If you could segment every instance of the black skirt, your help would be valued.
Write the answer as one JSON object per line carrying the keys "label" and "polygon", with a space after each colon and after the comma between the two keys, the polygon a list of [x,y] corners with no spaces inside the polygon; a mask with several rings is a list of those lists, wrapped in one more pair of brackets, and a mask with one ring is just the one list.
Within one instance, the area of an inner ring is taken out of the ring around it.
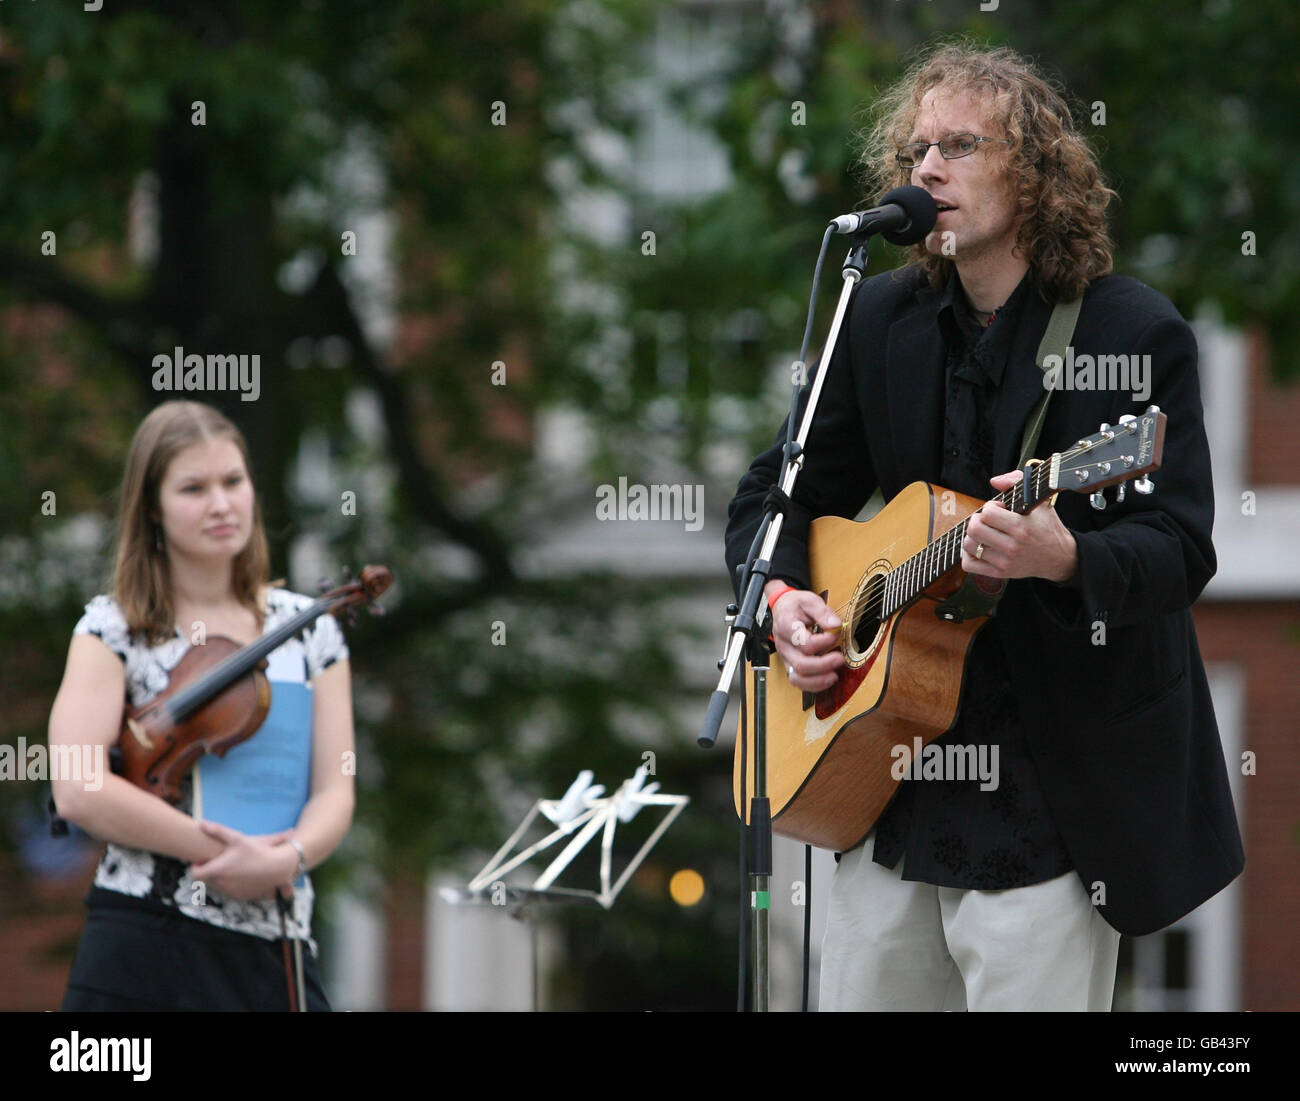
{"label": "black skirt", "polygon": [[[290,1006],[282,942],[215,927],[173,911],[136,904],[89,907],[87,923],[74,960],[61,1011],[288,1011]],[[330,1011],[315,959],[305,942],[302,947],[303,977],[308,1011]]]}

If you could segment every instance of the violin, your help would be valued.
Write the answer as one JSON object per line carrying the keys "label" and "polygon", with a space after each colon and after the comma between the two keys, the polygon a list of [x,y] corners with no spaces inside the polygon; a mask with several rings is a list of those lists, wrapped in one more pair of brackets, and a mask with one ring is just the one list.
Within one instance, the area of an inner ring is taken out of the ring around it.
{"label": "violin", "polygon": [[254,736],[267,716],[272,694],[265,672],[267,655],[323,615],[348,611],[354,617],[356,604],[368,603],[374,615],[384,611],[374,600],[391,586],[392,574],[386,566],[364,566],[358,579],[331,590],[273,631],[243,648],[226,636],[212,636],[188,650],[170,674],[169,686],[147,704],[126,711],[117,746],[111,752],[113,770],[135,785],[177,806],[181,800],[180,783],[205,752],[222,758],[231,749]]}

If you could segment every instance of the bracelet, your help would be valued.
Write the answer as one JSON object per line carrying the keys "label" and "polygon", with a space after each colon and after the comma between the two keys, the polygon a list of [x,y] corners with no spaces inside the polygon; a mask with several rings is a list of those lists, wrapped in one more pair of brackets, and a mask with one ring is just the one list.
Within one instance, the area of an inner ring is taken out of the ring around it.
{"label": "bracelet", "polygon": [[298,855],[298,865],[294,880],[296,882],[307,874],[308,868],[304,849],[300,842],[295,839],[290,839],[288,842],[296,851]]}
{"label": "bracelet", "polygon": [[777,602],[787,594],[794,591],[798,591],[795,586],[782,583],[785,587],[774,598],[769,600],[769,610],[774,610]]}

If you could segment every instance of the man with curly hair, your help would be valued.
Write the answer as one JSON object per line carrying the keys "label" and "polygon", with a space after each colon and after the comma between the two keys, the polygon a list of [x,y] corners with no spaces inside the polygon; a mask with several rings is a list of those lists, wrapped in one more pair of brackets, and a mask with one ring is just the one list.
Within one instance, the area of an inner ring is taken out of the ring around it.
{"label": "man with curly hair", "polygon": [[[960,568],[1003,589],[996,616],[974,637],[957,721],[938,743],[977,747],[997,763],[996,787],[978,778],[908,779],[861,845],[840,857],[833,881],[821,969],[821,1009],[1110,1010],[1120,934],[1147,934],[1178,920],[1241,873],[1244,858],[1211,700],[1190,609],[1216,569],[1211,475],[1192,330],[1167,299],[1134,279],[1114,275],[1104,214],[1113,195],[1060,94],[1016,53],[957,44],[932,48],[880,102],[863,160],[880,190],[906,183],[924,187],[940,206],[935,226],[902,269],[860,283],[832,358],[767,590],[776,649],[794,687],[813,694],[834,685],[844,666],[835,612],[809,586],[807,528],[816,515],[856,516],[876,489],[886,501],[918,479],[982,499],[1013,486],[1024,427],[1045,389],[1035,355],[1056,303],[1082,299],[1071,342],[1075,356],[1121,355],[1150,368],[1142,394],[1129,382],[1052,392],[1035,455],[1045,457],[1154,402],[1169,416],[1156,493],[1129,493],[1100,512],[1076,492],[1022,515],[992,504],[970,519]],[[776,445],[754,460],[731,504],[726,556],[733,571],[746,553],[780,468],[783,428]]]}

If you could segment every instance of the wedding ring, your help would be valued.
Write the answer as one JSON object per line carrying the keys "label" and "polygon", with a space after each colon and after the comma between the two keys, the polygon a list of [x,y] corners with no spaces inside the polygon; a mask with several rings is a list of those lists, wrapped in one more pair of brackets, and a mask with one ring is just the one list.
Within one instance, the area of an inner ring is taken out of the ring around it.
{"label": "wedding ring", "polygon": [[792,665],[788,664],[786,666],[788,679],[794,677],[794,670]]}
{"label": "wedding ring", "polygon": [[974,557],[977,560],[982,560],[985,549],[985,545],[981,543],[977,545]]}

